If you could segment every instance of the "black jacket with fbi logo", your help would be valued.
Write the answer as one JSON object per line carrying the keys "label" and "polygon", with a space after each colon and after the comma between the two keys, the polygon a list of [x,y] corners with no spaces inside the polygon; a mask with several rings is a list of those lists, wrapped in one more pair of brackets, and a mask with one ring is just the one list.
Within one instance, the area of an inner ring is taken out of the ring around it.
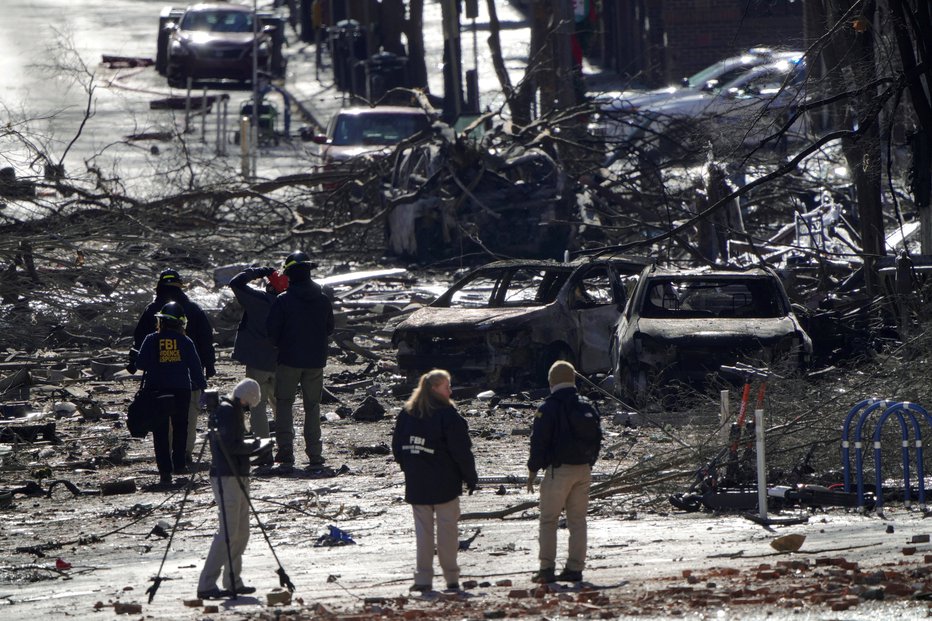
{"label": "black jacket with fbi logo", "polygon": [[393,435],[392,448],[394,459],[400,464],[405,476],[405,501],[411,504],[432,505],[446,503],[461,495],[464,483],[471,488],[478,484],[478,480],[467,422],[457,413],[453,406],[433,410],[431,415],[422,418],[413,416],[404,409],[398,414]]}
{"label": "black jacket with fbi logo", "polygon": [[148,388],[159,390],[201,390],[207,388],[200,358],[192,340],[180,332],[168,328],[149,334],[142,342],[137,360],[137,367],[145,372],[144,380]]}

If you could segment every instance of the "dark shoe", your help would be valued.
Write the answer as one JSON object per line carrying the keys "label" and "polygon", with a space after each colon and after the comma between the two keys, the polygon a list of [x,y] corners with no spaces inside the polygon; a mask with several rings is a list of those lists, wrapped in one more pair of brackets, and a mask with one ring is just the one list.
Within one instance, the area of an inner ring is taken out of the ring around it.
{"label": "dark shoe", "polygon": [[159,485],[164,486],[168,486],[172,485],[172,478],[171,474],[161,474],[160,476]]}
{"label": "dark shoe", "polygon": [[177,475],[182,474],[191,474],[191,470],[185,465],[181,465],[183,466],[176,467],[173,469],[173,473]]}
{"label": "dark shoe", "polygon": [[197,591],[197,597],[203,600],[218,599],[228,597],[230,596],[230,592],[225,590],[221,590],[216,587],[210,589]]}
{"label": "dark shoe", "polygon": [[556,581],[565,582],[581,582],[583,579],[582,571],[565,569],[556,577]]}
{"label": "dark shoe", "polygon": [[457,592],[460,588],[460,586],[458,582],[451,582],[446,585],[447,590],[457,590]]}
{"label": "dark shoe", "polygon": [[548,568],[546,569],[542,569],[534,573],[531,578],[532,582],[543,584],[556,582],[557,579],[553,568]]}
{"label": "dark shoe", "polygon": [[292,449],[284,449],[284,448],[277,451],[275,455],[274,461],[278,463],[292,465],[294,464],[294,454]]}
{"label": "dark shoe", "polygon": [[432,585],[418,584],[416,583],[410,587],[409,591],[423,593],[428,592],[432,590]]}
{"label": "dark shoe", "polygon": [[252,460],[251,464],[258,467],[270,466],[274,466],[274,461],[273,457],[271,453],[267,453]]}
{"label": "dark shoe", "polygon": [[313,457],[309,457],[308,465],[312,467],[320,466],[324,465],[326,461],[324,457],[320,456],[315,456]]}
{"label": "dark shoe", "polygon": [[252,594],[256,592],[256,587],[250,586],[244,586],[246,585],[235,588],[235,594],[240,595],[247,595]]}

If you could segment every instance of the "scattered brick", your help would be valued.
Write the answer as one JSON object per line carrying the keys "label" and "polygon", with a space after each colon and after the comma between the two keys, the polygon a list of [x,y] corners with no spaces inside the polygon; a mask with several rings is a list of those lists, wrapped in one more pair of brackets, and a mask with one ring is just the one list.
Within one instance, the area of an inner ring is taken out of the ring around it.
{"label": "scattered brick", "polygon": [[508,587],[513,586],[513,584],[512,580],[508,579],[504,579],[495,582],[495,586],[504,587]]}
{"label": "scattered brick", "polygon": [[902,554],[905,556],[911,556],[915,554],[917,550],[916,547],[911,546],[907,546],[907,547],[902,548]]}
{"label": "scattered brick", "polygon": [[930,543],[930,534],[921,534],[919,535],[914,535],[911,539],[910,543],[916,544],[917,543]]}
{"label": "scattered brick", "polygon": [[[529,589],[512,589],[508,594],[508,598],[526,598],[530,597]],[[507,585],[500,585],[503,586],[509,586]]]}

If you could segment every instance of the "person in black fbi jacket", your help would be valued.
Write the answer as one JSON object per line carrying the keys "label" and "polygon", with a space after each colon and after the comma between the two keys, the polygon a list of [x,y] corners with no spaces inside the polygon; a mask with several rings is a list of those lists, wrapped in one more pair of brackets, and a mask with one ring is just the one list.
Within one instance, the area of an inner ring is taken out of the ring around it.
{"label": "person in black fbi jacket", "polygon": [[421,377],[417,387],[397,417],[393,434],[392,447],[394,459],[401,466],[405,480],[405,501],[412,505],[415,524],[416,546],[416,568],[412,591],[426,592],[432,590],[435,524],[436,528],[436,553],[448,589],[458,589],[460,571],[457,564],[458,540],[459,499],[465,482],[470,494],[478,487],[478,480],[467,422],[458,414],[450,398],[452,393],[449,372],[442,370],[432,370]]}
{"label": "person in black fbi jacket", "polygon": [[142,380],[147,390],[155,394],[158,414],[152,425],[153,441],[161,485],[172,484],[172,473],[188,473],[186,454],[189,410],[192,390],[200,391],[206,388],[206,381],[195,345],[185,334],[186,317],[184,308],[179,302],[168,302],[155,315],[157,330],[145,337],[140,346],[135,363],[144,373]]}
{"label": "person in black fbi jacket", "polygon": [[[599,413],[593,404],[578,394],[575,384],[575,368],[567,361],[557,361],[550,368],[548,377],[551,393],[536,411],[532,429],[528,467],[528,492],[532,494],[534,481],[539,470],[544,471],[540,489],[539,544],[539,570],[532,577],[532,581],[539,583],[562,581],[578,582],[582,580],[587,546],[587,530],[586,517],[591,479],[591,469],[598,457],[602,438]],[[568,552],[564,570],[556,576],[557,529],[559,517],[565,508],[569,533]]]}
{"label": "person in black fbi jacket", "polygon": [[[135,373],[138,366],[136,361],[141,344],[145,337],[156,330],[156,314],[169,302],[176,302],[182,305],[186,319],[185,333],[193,342],[202,365],[205,378],[209,379],[215,375],[215,362],[216,356],[213,340],[213,329],[208,317],[201,307],[187,296],[184,291],[185,281],[175,269],[166,269],[160,273],[155,290],[155,299],[145,309],[139,319],[134,332],[134,347],[130,350],[128,363],[126,368],[128,372]],[[196,435],[201,393],[200,389],[194,389],[191,393],[188,414],[188,427],[185,446],[186,460],[185,473],[192,465],[192,456]]]}
{"label": "person in black fbi jacket", "polygon": [[[241,574],[243,554],[249,539],[249,481],[250,455],[261,453],[270,448],[267,440],[246,440],[244,418],[260,401],[260,386],[254,379],[246,378],[237,384],[229,397],[223,397],[211,416],[209,438],[212,457],[210,472],[210,480],[219,514],[219,526],[212,542],[198,581],[197,596],[201,599],[213,599],[255,593],[256,588],[244,585]],[[223,591],[216,585],[223,573]]]}

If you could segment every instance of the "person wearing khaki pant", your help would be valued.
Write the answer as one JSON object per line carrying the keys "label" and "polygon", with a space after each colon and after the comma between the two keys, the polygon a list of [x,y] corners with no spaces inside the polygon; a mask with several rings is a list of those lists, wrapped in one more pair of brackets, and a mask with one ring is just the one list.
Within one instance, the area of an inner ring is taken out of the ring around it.
{"label": "person wearing khaki pant", "polygon": [[458,521],[460,514],[460,497],[465,483],[470,495],[479,487],[468,424],[457,412],[450,398],[452,393],[450,374],[446,370],[435,369],[421,376],[418,385],[397,416],[392,436],[392,454],[404,473],[406,502],[411,504],[415,523],[416,563],[412,591],[423,593],[433,590],[433,561],[435,548],[447,590],[459,590],[460,569],[457,562],[458,547]]}
{"label": "person wearing khaki pant", "polygon": [[[532,577],[532,582],[543,583],[561,581],[578,582],[582,580],[587,548],[587,528],[586,517],[591,479],[591,470],[597,459],[602,437],[598,411],[593,404],[578,394],[575,385],[575,368],[567,361],[557,361],[552,365],[548,377],[551,393],[536,411],[532,430],[527,485],[528,492],[532,492],[537,472],[543,470],[543,478],[540,485],[539,552],[539,569]],[[569,536],[567,558],[562,573],[556,575],[557,537],[558,520],[565,509]]]}
{"label": "person wearing khaki pant", "polygon": [[565,567],[569,572],[580,572],[584,571],[587,546],[587,527],[586,518],[591,477],[591,467],[587,464],[572,465],[565,464],[558,467],[549,466],[545,471],[540,487],[539,550],[540,568],[554,568],[556,564],[558,522],[562,511],[565,509],[567,527],[569,531],[568,549]]}

